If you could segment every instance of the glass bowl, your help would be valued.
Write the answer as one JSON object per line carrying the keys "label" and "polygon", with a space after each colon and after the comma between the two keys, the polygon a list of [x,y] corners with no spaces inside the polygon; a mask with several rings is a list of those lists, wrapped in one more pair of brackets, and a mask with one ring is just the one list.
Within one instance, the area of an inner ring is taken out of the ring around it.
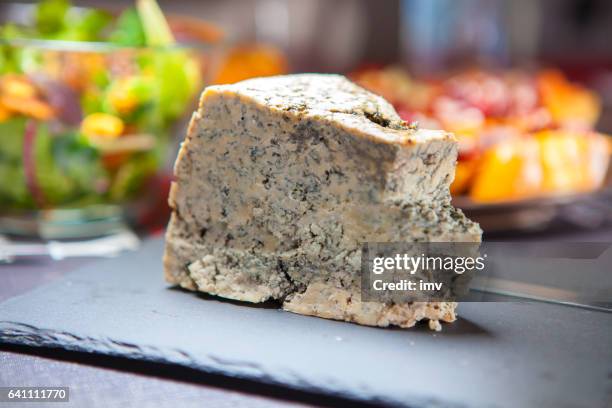
{"label": "glass bowl", "polygon": [[195,99],[204,85],[207,61],[214,44],[203,43],[157,48],[130,48],[104,43],[21,39],[0,40],[0,232],[60,238],[100,235],[121,227],[128,216],[134,218],[156,199],[163,188],[153,181],[168,167],[169,152],[176,144],[173,135],[193,108]]}

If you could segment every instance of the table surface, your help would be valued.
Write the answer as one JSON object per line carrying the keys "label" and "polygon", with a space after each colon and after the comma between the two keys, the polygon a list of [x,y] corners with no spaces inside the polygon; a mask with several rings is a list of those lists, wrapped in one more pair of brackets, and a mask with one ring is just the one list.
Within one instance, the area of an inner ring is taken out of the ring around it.
{"label": "table surface", "polygon": [[[205,374],[195,375],[175,367],[149,363],[142,363],[70,352],[0,345],[0,386],[68,386],[71,390],[71,401],[68,406],[88,406],[121,407],[129,405],[163,407],[190,406],[241,407],[340,406],[356,406],[354,402],[331,398],[321,398],[315,395],[298,392]],[[0,266],[0,302],[50,282],[88,263],[96,261],[93,259],[71,259],[53,262],[45,260]],[[573,242],[612,242],[612,227],[592,231],[557,232],[553,235],[532,235],[523,239],[540,240],[555,240]]]}

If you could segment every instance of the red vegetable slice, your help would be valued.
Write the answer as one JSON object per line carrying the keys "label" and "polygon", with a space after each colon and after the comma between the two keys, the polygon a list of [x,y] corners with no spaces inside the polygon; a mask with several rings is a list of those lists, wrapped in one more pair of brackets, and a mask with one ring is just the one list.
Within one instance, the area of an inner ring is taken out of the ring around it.
{"label": "red vegetable slice", "polygon": [[30,119],[26,124],[24,132],[24,136],[22,158],[24,169],[26,184],[33,199],[39,208],[43,208],[45,204],[44,194],[37,181],[36,170],[35,147],[38,126],[36,121]]}

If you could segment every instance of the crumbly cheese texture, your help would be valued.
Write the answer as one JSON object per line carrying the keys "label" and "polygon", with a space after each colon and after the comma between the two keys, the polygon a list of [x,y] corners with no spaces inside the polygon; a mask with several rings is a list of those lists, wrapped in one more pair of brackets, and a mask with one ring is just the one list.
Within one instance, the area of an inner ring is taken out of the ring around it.
{"label": "crumbly cheese texture", "polygon": [[421,319],[429,319],[431,328],[439,328],[439,320],[449,322],[455,319],[455,303],[447,302],[392,304],[360,302],[360,257],[362,242],[437,241],[475,242],[480,240],[481,229],[450,204],[449,186],[453,179],[458,147],[453,136],[445,132],[418,129],[403,122],[389,103],[338,75],[305,74],[253,79],[230,85],[208,87],[202,94],[199,109],[194,114],[175,166],[175,178],[168,201],[173,211],[167,231],[164,261],[166,279],[173,284],[227,298],[251,302],[261,302],[272,299],[280,301],[285,309],[297,313],[378,326],[412,326]]}

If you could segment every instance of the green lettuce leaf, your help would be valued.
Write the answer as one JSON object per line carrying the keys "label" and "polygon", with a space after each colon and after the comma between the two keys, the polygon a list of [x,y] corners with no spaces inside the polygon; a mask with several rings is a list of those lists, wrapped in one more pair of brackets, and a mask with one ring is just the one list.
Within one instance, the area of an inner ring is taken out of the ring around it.
{"label": "green lettuce leaf", "polygon": [[163,13],[155,0],[136,0],[136,6],[141,20],[145,35],[147,45],[157,47],[162,47],[171,45],[175,43],[175,39],[165,18]]}
{"label": "green lettuce leaf", "polygon": [[128,8],[118,18],[114,29],[109,36],[109,41],[118,45],[136,47],[141,47],[146,45],[145,33],[144,32],[140,17],[134,8]]}
{"label": "green lettuce leaf", "polygon": [[35,23],[37,31],[43,35],[50,35],[65,29],[66,17],[70,7],[70,4],[68,0],[43,0],[37,4],[35,15]]}

